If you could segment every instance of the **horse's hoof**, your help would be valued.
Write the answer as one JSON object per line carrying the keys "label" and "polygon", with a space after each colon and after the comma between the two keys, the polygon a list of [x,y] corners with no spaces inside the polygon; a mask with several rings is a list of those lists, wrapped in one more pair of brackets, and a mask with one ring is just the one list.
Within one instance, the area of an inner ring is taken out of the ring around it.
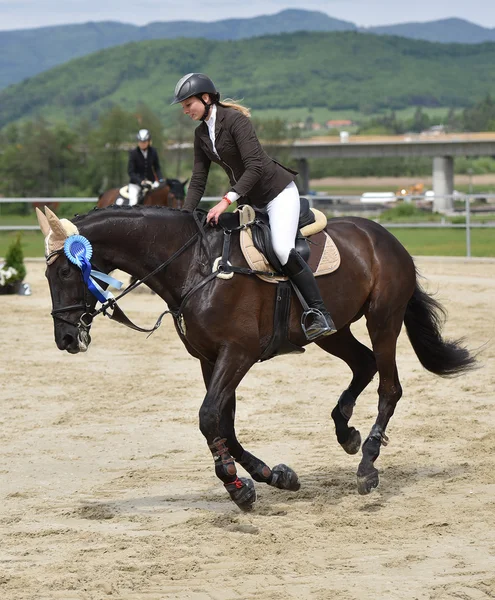
{"label": "horse's hoof", "polygon": [[254,483],[251,479],[242,477],[233,482],[224,485],[229,493],[232,500],[241,510],[246,512],[251,510],[256,500],[256,491]]}
{"label": "horse's hoof", "polygon": [[372,490],[378,486],[379,482],[379,475],[377,469],[373,468],[368,474],[361,476],[358,471],[357,480],[358,493],[361,495],[365,495],[369,494]]}
{"label": "horse's hoof", "polygon": [[360,432],[353,427],[350,428],[350,433],[349,437],[347,441],[340,444],[345,451],[345,452],[351,455],[356,454],[359,450],[361,446],[361,437]]}
{"label": "horse's hoof", "polygon": [[292,491],[296,491],[300,489],[300,483],[297,474],[290,468],[287,465],[279,464],[272,469],[272,477],[269,485],[282,489]]}

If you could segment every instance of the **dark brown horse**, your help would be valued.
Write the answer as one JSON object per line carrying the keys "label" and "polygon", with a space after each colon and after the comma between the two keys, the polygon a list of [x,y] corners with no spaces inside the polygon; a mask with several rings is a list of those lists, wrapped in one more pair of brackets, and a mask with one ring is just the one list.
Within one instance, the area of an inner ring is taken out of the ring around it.
{"label": "dark brown horse", "polygon": [[[187,181],[182,182],[177,179],[167,179],[156,188],[151,188],[144,197],[142,205],[147,206],[167,206],[170,208],[182,208],[183,203],[185,196],[185,185]],[[106,191],[99,196],[97,204],[97,208],[104,208],[115,204],[120,195],[120,188],[113,188]]]}
{"label": "dark brown horse", "polygon": [[[94,268],[106,273],[118,268],[140,279],[152,274],[146,284],[165,300],[173,315],[178,333],[189,353],[200,361],[207,392],[199,412],[200,426],[213,455],[216,474],[223,482],[233,501],[242,509],[249,510],[256,498],[253,480],[237,477],[235,461],[244,467],[254,480],[287,490],[299,490],[299,478],[288,466],[281,465],[271,468],[244,449],[236,436],[234,425],[237,386],[261,356],[271,339],[277,287],[251,276],[237,274],[228,280],[212,277],[212,259],[221,255],[223,233],[217,228],[201,228],[191,213],[163,208],[116,207],[94,211],[63,224],[49,210],[46,217],[39,212],[40,226],[48,239],[47,276],[53,301],[55,340],[59,349],[74,353],[86,350],[90,342],[89,332],[96,302],[84,284],[80,269],[67,259],[62,249],[66,237],[74,225],[92,244]],[[475,365],[475,358],[457,341],[444,341],[441,335],[442,306],[420,288],[412,258],[394,236],[378,224],[362,218],[345,217],[330,220],[327,229],[340,251],[342,263],[336,272],[318,278],[322,294],[338,329],[334,335],[315,340],[320,348],[346,362],[354,375],[349,385],[341,395],[332,413],[338,441],[348,454],[356,454],[361,446],[361,435],[349,423],[357,398],[378,372],[378,416],[362,446],[362,458],[357,471],[358,491],[365,495],[378,485],[379,477],[374,464],[387,440],[386,427],[402,394],[396,363],[396,342],[403,323],[415,352],[424,368],[444,377],[462,373]],[[300,347],[308,343],[300,327],[301,308],[294,296],[290,316],[290,340]],[[365,316],[373,350],[360,343],[351,332],[350,325]],[[231,260],[233,265],[246,265],[233,232]]]}

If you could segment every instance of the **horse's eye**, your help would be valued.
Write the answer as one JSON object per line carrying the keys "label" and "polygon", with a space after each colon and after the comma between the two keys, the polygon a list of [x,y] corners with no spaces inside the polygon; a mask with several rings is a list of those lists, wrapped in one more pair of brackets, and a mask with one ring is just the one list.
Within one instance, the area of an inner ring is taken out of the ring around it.
{"label": "horse's eye", "polygon": [[65,279],[69,278],[71,274],[71,270],[69,266],[65,266],[60,269],[59,274],[61,277],[61,278]]}

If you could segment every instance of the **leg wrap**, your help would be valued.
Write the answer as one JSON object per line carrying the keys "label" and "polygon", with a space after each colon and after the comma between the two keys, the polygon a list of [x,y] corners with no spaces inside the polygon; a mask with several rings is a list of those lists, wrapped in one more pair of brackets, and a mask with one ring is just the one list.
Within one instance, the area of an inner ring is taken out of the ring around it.
{"label": "leg wrap", "polygon": [[366,453],[367,458],[373,462],[377,459],[380,453],[380,447],[387,445],[389,440],[388,436],[384,433],[383,428],[376,424],[372,428],[370,433],[363,446],[363,458]]}
{"label": "leg wrap", "polygon": [[246,451],[243,451],[241,458],[238,462],[252,477],[256,481],[270,484],[272,479],[272,470],[262,461]]}
{"label": "leg wrap", "polygon": [[230,454],[226,444],[226,438],[215,438],[210,448],[214,459],[216,475],[225,483],[229,483],[237,479],[237,472],[233,458]]}

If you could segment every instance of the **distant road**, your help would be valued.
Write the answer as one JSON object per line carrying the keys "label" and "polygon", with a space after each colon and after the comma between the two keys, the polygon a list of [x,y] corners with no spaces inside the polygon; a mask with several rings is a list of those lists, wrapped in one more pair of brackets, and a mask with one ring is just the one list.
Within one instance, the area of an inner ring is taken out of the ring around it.
{"label": "distant road", "polygon": [[[347,142],[341,142],[350,145],[354,143],[358,143],[362,144],[369,143],[387,143],[410,142],[439,142],[466,141],[476,141],[491,140],[495,139],[495,132],[452,133],[436,133],[409,133],[398,135],[377,136],[355,135],[350,134]],[[296,145],[317,144],[331,144],[340,143],[340,136],[316,136],[308,138],[300,138],[293,143]]]}
{"label": "distant road", "polygon": [[[341,187],[345,186],[354,187],[364,187],[368,186],[374,188],[382,186],[389,187],[410,186],[422,181],[427,186],[432,186],[432,178],[429,174],[428,176],[406,177],[327,177],[319,179],[310,179],[310,186],[322,186]],[[471,182],[475,185],[495,185],[495,173],[491,174],[483,174],[479,175],[473,174]],[[468,185],[469,181],[469,175],[455,175],[454,180],[456,184]]]}

